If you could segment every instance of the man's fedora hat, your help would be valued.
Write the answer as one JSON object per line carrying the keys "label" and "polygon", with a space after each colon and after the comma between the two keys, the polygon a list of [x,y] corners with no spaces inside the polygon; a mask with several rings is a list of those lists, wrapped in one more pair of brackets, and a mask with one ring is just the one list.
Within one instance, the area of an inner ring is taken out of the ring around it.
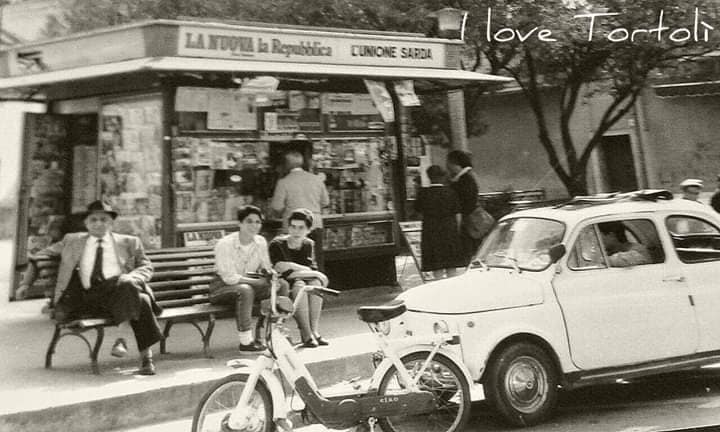
{"label": "man's fedora hat", "polygon": [[110,205],[100,200],[98,200],[91,203],[87,206],[87,210],[84,217],[86,217],[93,213],[106,213],[110,215],[114,219],[118,217],[118,213],[114,211]]}

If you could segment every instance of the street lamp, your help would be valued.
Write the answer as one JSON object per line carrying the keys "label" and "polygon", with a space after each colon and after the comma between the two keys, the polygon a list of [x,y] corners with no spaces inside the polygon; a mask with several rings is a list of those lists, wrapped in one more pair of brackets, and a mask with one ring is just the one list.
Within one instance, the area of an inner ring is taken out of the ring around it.
{"label": "street lamp", "polygon": [[441,34],[446,33],[456,34],[458,31],[460,36],[459,39],[464,41],[464,34],[466,21],[468,12],[463,10],[447,7],[431,13],[427,16],[433,18],[437,18],[438,22],[438,29]]}

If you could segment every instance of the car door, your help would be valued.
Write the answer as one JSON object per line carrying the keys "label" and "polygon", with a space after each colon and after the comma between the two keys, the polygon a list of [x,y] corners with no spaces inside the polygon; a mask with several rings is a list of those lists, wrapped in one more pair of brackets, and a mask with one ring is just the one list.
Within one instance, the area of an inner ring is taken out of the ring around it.
{"label": "car door", "polygon": [[685,279],[697,318],[699,330],[699,343],[698,352],[720,351],[720,228],[708,219],[699,216],[681,215],[670,215],[665,220],[665,225],[668,236],[667,240],[675,250],[675,254],[670,254],[669,258],[679,267],[676,277]]}
{"label": "car door", "polygon": [[646,247],[648,258],[645,264],[613,267],[599,227],[614,219],[606,218],[579,226],[575,237],[570,239],[570,251],[561,271],[555,278],[553,283],[556,295],[564,316],[572,360],[578,367],[584,370],[618,366],[690,354],[696,351],[698,341],[696,320],[687,296],[687,286],[681,279],[675,282],[664,281],[669,273],[664,251],[658,236],[655,222],[649,217],[613,220],[622,223],[629,239]]}

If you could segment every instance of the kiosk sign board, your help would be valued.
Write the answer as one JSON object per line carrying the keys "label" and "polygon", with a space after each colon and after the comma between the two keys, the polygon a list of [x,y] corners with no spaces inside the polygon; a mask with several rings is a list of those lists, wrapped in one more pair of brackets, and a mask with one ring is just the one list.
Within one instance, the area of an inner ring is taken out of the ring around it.
{"label": "kiosk sign board", "polygon": [[267,61],[386,66],[438,68],[447,68],[445,43],[432,41],[421,38],[383,38],[349,34],[320,35],[315,32],[292,32],[279,30],[249,29],[243,28],[237,29],[184,25],[179,27],[178,49],[176,53],[180,56]]}

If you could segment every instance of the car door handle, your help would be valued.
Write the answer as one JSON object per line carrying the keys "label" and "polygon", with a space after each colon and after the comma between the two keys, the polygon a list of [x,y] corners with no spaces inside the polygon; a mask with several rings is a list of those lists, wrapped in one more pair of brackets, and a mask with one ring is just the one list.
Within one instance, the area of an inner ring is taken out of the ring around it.
{"label": "car door handle", "polygon": [[685,277],[683,276],[669,276],[664,278],[663,277],[663,282],[683,282],[685,281]]}

